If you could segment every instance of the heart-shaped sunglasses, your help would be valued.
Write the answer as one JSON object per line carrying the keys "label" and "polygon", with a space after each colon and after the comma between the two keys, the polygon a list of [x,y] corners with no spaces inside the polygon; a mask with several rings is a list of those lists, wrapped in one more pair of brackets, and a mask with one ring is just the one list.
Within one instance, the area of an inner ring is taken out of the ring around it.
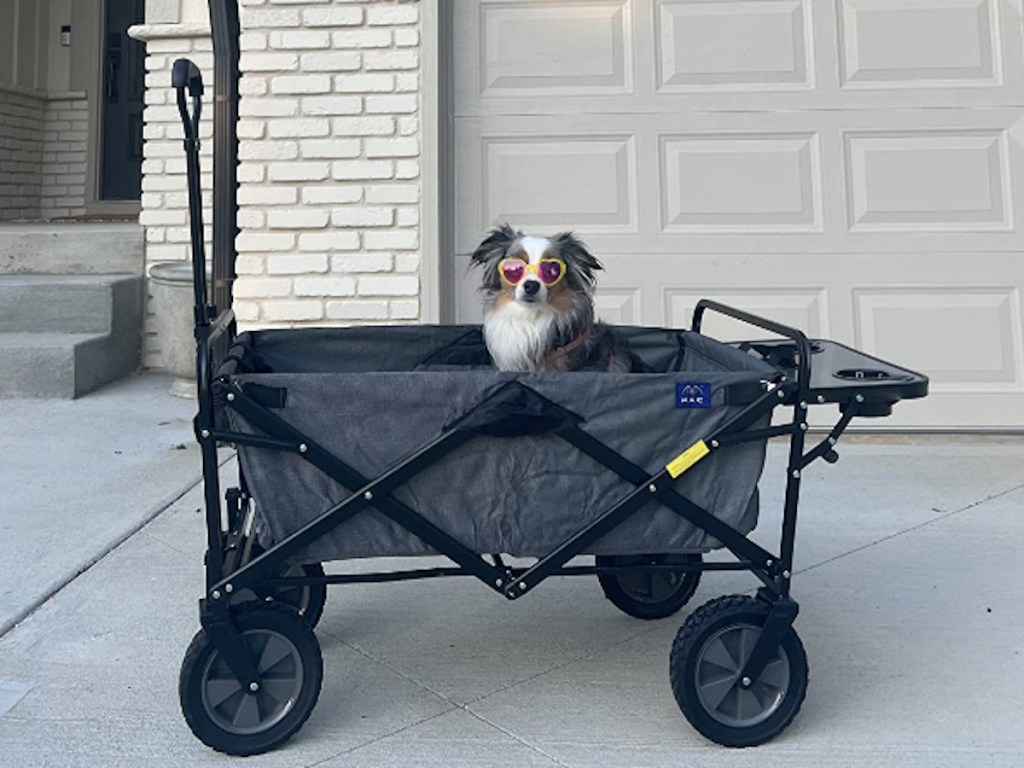
{"label": "heart-shaped sunglasses", "polygon": [[533,273],[546,286],[550,287],[556,284],[566,275],[566,263],[560,259],[552,258],[541,259],[538,263],[529,263],[519,258],[507,258],[500,261],[498,267],[501,278],[508,285],[515,286],[524,280],[527,275]]}

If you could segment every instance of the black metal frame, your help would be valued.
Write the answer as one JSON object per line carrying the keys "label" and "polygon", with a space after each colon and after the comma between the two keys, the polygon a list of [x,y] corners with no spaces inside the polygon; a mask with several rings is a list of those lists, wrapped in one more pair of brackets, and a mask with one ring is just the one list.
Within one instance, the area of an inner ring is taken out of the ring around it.
{"label": "black metal frame", "polygon": [[[198,407],[194,430],[201,447],[207,533],[206,592],[200,603],[200,619],[239,680],[256,682],[254,664],[234,626],[229,608],[231,593],[246,588],[269,593],[274,587],[395,581],[470,574],[509,600],[519,599],[548,577],[663,570],[680,571],[749,570],[763,583],[758,595],[773,607],[757,645],[741,675],[755,681],[799,611],[790,594],[802,470],[815,459],[837,460],[834,446],[855,415],[878,415],[904,391],[915,397],[927,390],[927,380],[919,376],[901,390],[886,382],[840,382],[812,390],[814,344],[801,331],[709,300],[700,300],[694,312],[692,329],[699,333],[706,311],[716,312],[788,339],[787,362],[761,395],[729,421],[652,475],[586,432],[575,417],[519,382],[509,383],[444,430],[441,435],[377,477],[369,479],[263,406],[227,374],[214,374],[222,351],[236,332],[230,308],[218,314],[208,300],[199,185],[198,123],[203,89],[201,75],[192,63],[181,59],[174,64],[173,79],[186,136],[195,290],[195,324]],[[484,430],[473,416],[494,399],[509,396],[539,398],[566,417],[546,428],[635,488],[602,512],[601,516],[529,567],[509,567],[496,554],[492,564],[390,494],[402,484]],[[246,531],[250,508],[245,480],[226,492],[227,528],[223,528],[216,446],[220,442],[293,452],[354,493],[299,530],[252,558],[253,534]],[[779,554],[770,552],[674,490],[673,481],[707,455],[743,442],[788,436],[789,454]],[[451,560],[456,566],[363,574],[281,577],[289,558],[360,511],[371,506]],[[651,501],[656,501],[716,538],[736,556],[736,562],[700,562],[607,567],[568,564],[572,559]],[[812,402],[840,403],[841,417],[824,441],[805,452],[808,407]],[[231,409],[264,435],[259,436],[218,428],[218,410]],[[793,408],[789,423],[762,429],[748,429],[779,407]],[[878,361],[851,350],[859,360]],[[188,111],[187,91],[192,100],[192,115]]]}

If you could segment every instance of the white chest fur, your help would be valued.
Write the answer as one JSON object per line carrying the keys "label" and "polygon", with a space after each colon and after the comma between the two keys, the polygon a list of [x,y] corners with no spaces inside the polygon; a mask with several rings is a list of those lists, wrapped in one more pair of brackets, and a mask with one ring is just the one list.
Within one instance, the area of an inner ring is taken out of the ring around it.
{"label": "white chest fur", "polygon": [[552,346],[556,332],[556,313],[549,305],[525,306],[518,302],[512,301],[491,308],[485,320],[483,330],[488,349],[496,366],[501,370],[520,371],[537,370]]}

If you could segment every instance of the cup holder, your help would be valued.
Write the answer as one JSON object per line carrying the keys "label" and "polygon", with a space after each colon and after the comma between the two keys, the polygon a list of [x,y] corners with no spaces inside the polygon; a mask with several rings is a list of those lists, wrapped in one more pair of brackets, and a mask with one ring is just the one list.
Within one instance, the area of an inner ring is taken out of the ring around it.
{"label": "cup holder", "polygon": [[893,379],[897,378],[885,370],[868,368],[847,368],[835,372],[834,376],[840,379],[854,381],[876,381]]}

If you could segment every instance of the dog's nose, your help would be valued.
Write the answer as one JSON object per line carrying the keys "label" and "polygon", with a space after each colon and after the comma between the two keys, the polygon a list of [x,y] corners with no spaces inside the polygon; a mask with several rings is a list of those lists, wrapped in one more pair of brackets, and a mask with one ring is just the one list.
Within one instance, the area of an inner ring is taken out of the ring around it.
{"label": "dog's nose", "polygon": [[532,296],[537,294],[540,288],[540,282],[535,280],[528,280],[523,283],[523,288],[525,295]]}

